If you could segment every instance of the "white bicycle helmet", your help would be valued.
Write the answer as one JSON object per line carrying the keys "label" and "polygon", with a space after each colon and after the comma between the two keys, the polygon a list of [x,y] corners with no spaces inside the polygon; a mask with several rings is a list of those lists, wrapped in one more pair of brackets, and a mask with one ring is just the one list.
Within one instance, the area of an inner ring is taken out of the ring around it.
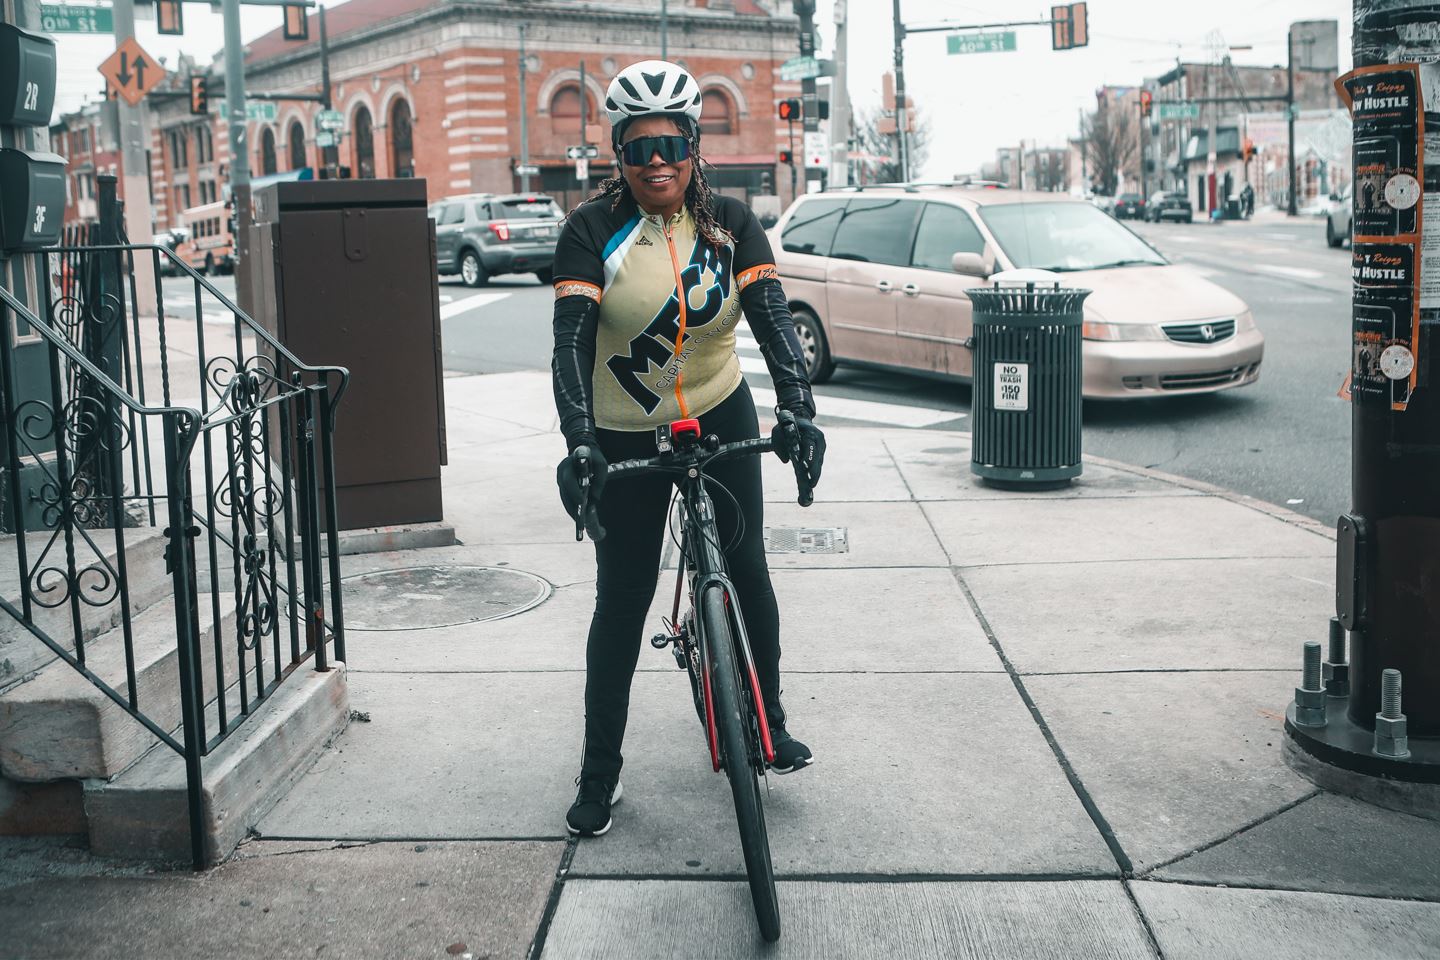
{"label": "white bicycle helmet", "polygon": [[694,77],[682,67],[674,63],[661,60],[646,60],[624,67],[612,80],[606,94],[605,107],[612,126],[612,135],[617,141],[626,123],[636,117],[659,114],[683,116],[689,120],[693,132],[697,132],[701,111],[701,91]]}

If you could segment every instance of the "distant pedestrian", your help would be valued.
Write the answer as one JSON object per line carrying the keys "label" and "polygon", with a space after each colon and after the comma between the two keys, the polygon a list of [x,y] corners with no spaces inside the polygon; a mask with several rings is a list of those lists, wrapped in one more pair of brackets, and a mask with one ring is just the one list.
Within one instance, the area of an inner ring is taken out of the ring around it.
{"label": "distant pedestrian", "polygon": [[1253,215],[1254,209],[1254,190],[1250,183],[1246,182],[1242,188],[1241,195],[1241,200],[1244,217],[1248,219]]}

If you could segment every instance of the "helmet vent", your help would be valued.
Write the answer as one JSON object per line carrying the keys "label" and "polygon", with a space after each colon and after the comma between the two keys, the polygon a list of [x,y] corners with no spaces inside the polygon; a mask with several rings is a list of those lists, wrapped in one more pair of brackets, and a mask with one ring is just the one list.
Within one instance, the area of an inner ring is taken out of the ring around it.
{"label": "helmet vent", "polygon": [[664,74],[658,74],[642,73],[642,77],[653,95],[660,97],[663,84],[665,78]]}

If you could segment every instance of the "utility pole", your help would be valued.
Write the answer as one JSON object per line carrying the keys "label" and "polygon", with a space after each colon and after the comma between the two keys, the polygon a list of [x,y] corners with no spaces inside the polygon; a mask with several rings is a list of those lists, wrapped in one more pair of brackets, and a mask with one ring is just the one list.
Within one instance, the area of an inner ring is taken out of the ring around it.
{"label": "utility pole", "polygon": [[[519,131],[520,141],[519,160],[522,171],[520,175],[520,191],[527,194],[530,190],[528,134],[528,114],[527,71],[525,41],[527,25],[522,23],[518,26],[519,34],[519,69],[518,73],[519,87]],[[583,84],[582,86],[582,103],[583,101]]]}
{"label": "utility pole", "polygon": [[236,252],[235,285],[239,305],[248,313],[254,313],[249,235],[251,220],[249,149],[247,138],[247,114],[244,81],[244,55],[240,29],[240,0],[222,0],[225,72],[225,110],[228,122],[229,172],[235,227],[233,241]]}
{"label": "utility pole", "polygon": [[[117,98],[120,146],[122,162],[125,228],[130,244],[146,244],[152,242],[152,212],[146,151],[149,144],[149,129],[147,109],[144,105],[131,107],[123,98]],[[118,44],[134,37],[134,0],[113,0],[114,35]],[[147,279],[133,285],[136,293],[138,310],[143,314],[153,314],[156,309],[154,282]],[[142,278],[149,278],[152,265],[150,257],[136,257],[136,270]]]}
{"label": "utility pole", "polygon": [[[321,52],[321,93],[323,110],[333,110],[331,79],[329,70],[328,39],[326,25],[326,12],[323,3],[318,10],[318,21]],[[321,156],[322,164],[330,178],[339,178],[338,141],[322,149]],[[332,141],[338,136],[338,131],[333,131]]]}
{"label": "utility pole", "polygon": [[[1435,479],[1440,449],[1440,328],[1424,322],[1430,309],[1422,262],[1421,209],[1437,200],[1432,164],[1421,170],[1423,111],[1416,65],[1440,58],[1440,35],[1396,29],[1397,25],[1432,24],[1435,18],[1429,0],[1406,0],[1385,4],[1354,0],[1353,60],[1356,72],[1341,78],[1350,95],[1354,146],[1367,151],[1381,138],[1385,150],[1368,153],[1365,188],[1388,186],[1385,203],[1355,201],[1354,263],[1373,267],[1354,272],[1352,342],[1344,348],[1351,370],[1353,508],[1338,523],[1336,607],[1322,679],[1315,677],[1318,650],[1307,650],[1306,682],[1287,711],[1285,759],[1300,773],[1333,791],[1380,801],[1393,809],[1433,806],[1440,777],[1440,657],[1435,656],[1440,627],[1435,581],[1440,565],[1440,485]],[[1378,105],[1367,102],[1363,92],[1370,86],[1387,92]]]}
{"label": "utility pole", "polygon": [[909,168],[907,136],[906,132],[908,121],[905,105],[904,60],[904,41],[906,29],[901,17],[900,0],[893,0],[893,30],[895,85],[895,101],[894,108],[900,178],[902,182],[909,182]]}
{"label": "utility pole", "polygon": [[661,0],[660,11],[660,58],[663,60],[668,60],[668,0]]}
{"label": "utility pole", "polygon": [[[816,6],[815,0],[793,0],[793,8],[800,21],[799,53],[802,57],[815,55],[814,13]],[[810,134],[819,132],[819,112],[816,80],[812,75],[802,79],[802,112],[803,130],[808,141]],[[805,166],[805,179],[807,184],[814,179],[823,179],[824,169],[810,167],[807,162]],[[808,143],[802,155],[808,158]]]}
{"label": "utility pole", "polygon": [[[585,62],[581,60],[579,66],[579,84],[580,106],[579,112],[580,124],[580,135],[579,140],[582,150],[587,143],[586,129],[588,121],[588,98],[586,90],[586,71]],[[583,165],[584,175],[581,179],[581,200],[589,193],[589,159],[582,156],[576,165]]]}
{"label": "utility pole", "polygon": [[1206,70],[1206,81],[1209,117],[1209,123],[1207,139],[1206,207],[1207,217],[1213,220],[1217,194],[1218,144],[1218,116],[1221,105],[1216,101],[1215,64],[1209,63]]}
{"label": "utility pole", "polygon": [[850,114],[848,94],[847,55],[847,0],[835,0],[833,17],[836,29],[834,60],[835,73],[832,79],[830,115],[832,137],[830,186],[847,186],[851,181],[849,164],[850,142]]}
{"label": "utility pole", "polygon": [[1287,87],[1286,104],[1288,151],[1287,162],[1289,186],[1289,196],[1287,208],[1288,215],[1293,217],[1298,215],[1297,185],[1297,167],[1295,157],[1295,112],[1294,55],[1294,31],[1293,23],[1287,32]]}

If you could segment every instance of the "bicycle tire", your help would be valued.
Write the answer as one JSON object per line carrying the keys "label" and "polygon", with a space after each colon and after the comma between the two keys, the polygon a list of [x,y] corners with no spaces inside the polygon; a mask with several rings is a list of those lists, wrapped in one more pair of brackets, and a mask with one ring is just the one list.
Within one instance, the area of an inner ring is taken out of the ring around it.
{"label": "bicycle tire", "polygon": [[781,925],[773,869],[757,771],[752,761],[744,714],[746,708],[722,586],[714,585],[705,591],[700,610],[711,660],[714,707],[723,766],[731,786],[745,865],[754,909],[762,937],[770,943],[780,939]]}

